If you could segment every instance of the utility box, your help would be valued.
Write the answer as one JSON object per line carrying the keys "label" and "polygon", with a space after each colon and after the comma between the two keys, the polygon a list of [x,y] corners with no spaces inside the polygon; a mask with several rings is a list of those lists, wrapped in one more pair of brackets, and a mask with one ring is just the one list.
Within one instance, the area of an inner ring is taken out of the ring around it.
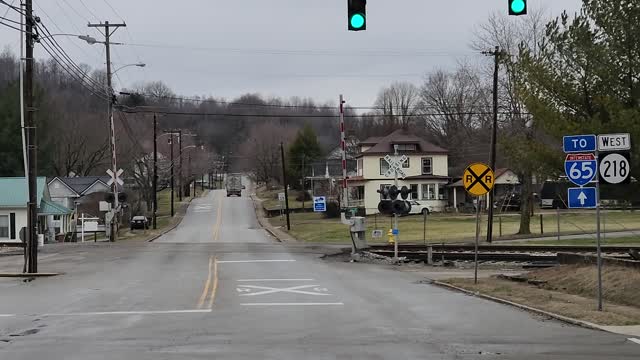
{"label": "utility box", "polygon": [[351,223],[350,230],[355,248],[352,250],[356,251],[360,249],[368,248],[368,245],[366,239],[366,219],[363,217],[359,217],[355,216],[350,219]]}

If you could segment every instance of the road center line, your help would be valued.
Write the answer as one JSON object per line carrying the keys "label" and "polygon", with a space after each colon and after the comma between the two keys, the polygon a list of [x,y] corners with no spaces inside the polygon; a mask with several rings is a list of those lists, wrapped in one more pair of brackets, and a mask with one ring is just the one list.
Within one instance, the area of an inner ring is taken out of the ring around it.
{"label": "road center line", "polygon": [[311,302],[305,302],[303,303],[242,303],[239,305],[244,306],[334,306],[336,305],[340,306],[345,304],[341,302],[335,302],[331,303],[329,302],[325,303]]}
{"label": "road center line", "polygon": [[628,338],[628,340],[635,343],[640,345],[640,339],[634,338]]}
{"label": "road center line", "polygon": [[214,303],[218,285],[218,274],[217,265],[218,263],[217,258],[214,257],[213,266],[213,284],[210,297],[209,300],[208,309],[212,309]]}
{"label": "road center line", "polygon": [[208,270],[208,276],[202,293],[197,304],[198,308],[202,308],[203,304],[206,299],[211,281],[212,275],[212,264],[214,261],[212,256],[209,257]]}
{"label": "road center line", "polygon": [[219,264],[226,263],[251,263],[270,262],[294,262],[297,260],[286,260],[282,259],[284,260],[224,260],[218,261]]}
{"label": "road center line", "polygon": [[242,282],[260,282],[279,281],[314,281],[314,279],[239,279],[235,281]]}

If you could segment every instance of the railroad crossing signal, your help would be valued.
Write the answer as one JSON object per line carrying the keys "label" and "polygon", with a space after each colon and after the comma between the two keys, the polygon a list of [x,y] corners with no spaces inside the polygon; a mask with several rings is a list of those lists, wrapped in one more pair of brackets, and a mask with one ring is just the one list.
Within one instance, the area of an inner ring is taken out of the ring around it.
{"label": "railroad crossing signal", "polygon": [[348,0],[348,30],[353,31],[359,31],[366,30],[366,0]]}
{"label": "railroad crossing signal", "polygon": [[395,159],[389,155],[385,155],[384,159],[389,165],[389,169],[383,174],[387,177],[394,177],[396,172],[401,179],[407,176],[402,169],[402,166],[408,159],[406,155],[402,155],[399,159]]}
{"label": "railroad crossing signal", "polygon": [[488,165],[481,163],[475,163],[468,166],[464,172],[463,177],[463,185],[468,193],[474,196],[481,196],[490,192],[494,185],[495,176],[493,170]]}
{"label": "railroad crossing signal", "polygon": [[122,175],[124,171],[123,169],[119,169],[115,175],[111,169],[108,169],[106,172],[111,178],[108,180],[107,185],[110,186],[114,183],[114,180],[118,185],[122,186],[124,185],[124,181],[122,180],[120,176]]}

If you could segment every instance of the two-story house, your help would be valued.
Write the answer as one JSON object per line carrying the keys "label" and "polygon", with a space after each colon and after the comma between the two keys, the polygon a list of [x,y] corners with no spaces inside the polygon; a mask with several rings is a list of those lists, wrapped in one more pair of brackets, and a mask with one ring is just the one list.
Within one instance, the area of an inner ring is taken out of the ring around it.
{"label": "two-story house", "polygon": [[424,203],[434,211],[443,211],[448,202],[448,190],[446,186],[450,180],[448,173],[448,155],[447,151],[416,136],[404,129],[400,129],[384,137],[376,138],[370,138],[360,142],[360,153],[357,157],[357,176],[351,177],[348,181],[350,199],[350,206],[357,206],[365,209],[366,215],[378,213],[377,207],[381,198],[378,190],[392,186],[395,178],[384,177],[389,165],[384,159],[385,155],[392,155],[397,144],[399,155],[406,155],[408,159],[402,166],[407,177],[398,180],[398,187],[407,186],[411,191],[410,198]]}

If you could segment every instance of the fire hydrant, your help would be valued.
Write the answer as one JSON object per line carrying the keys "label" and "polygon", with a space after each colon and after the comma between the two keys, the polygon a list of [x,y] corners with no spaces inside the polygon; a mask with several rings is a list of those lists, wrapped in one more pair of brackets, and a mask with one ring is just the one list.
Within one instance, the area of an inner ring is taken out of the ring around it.
{"label": "fire hydrant", "polygon": [[388,240],[388,244],[394,244],[395,242],[395,237],[392,229],[389,229],[388,234],[387,232]]}

